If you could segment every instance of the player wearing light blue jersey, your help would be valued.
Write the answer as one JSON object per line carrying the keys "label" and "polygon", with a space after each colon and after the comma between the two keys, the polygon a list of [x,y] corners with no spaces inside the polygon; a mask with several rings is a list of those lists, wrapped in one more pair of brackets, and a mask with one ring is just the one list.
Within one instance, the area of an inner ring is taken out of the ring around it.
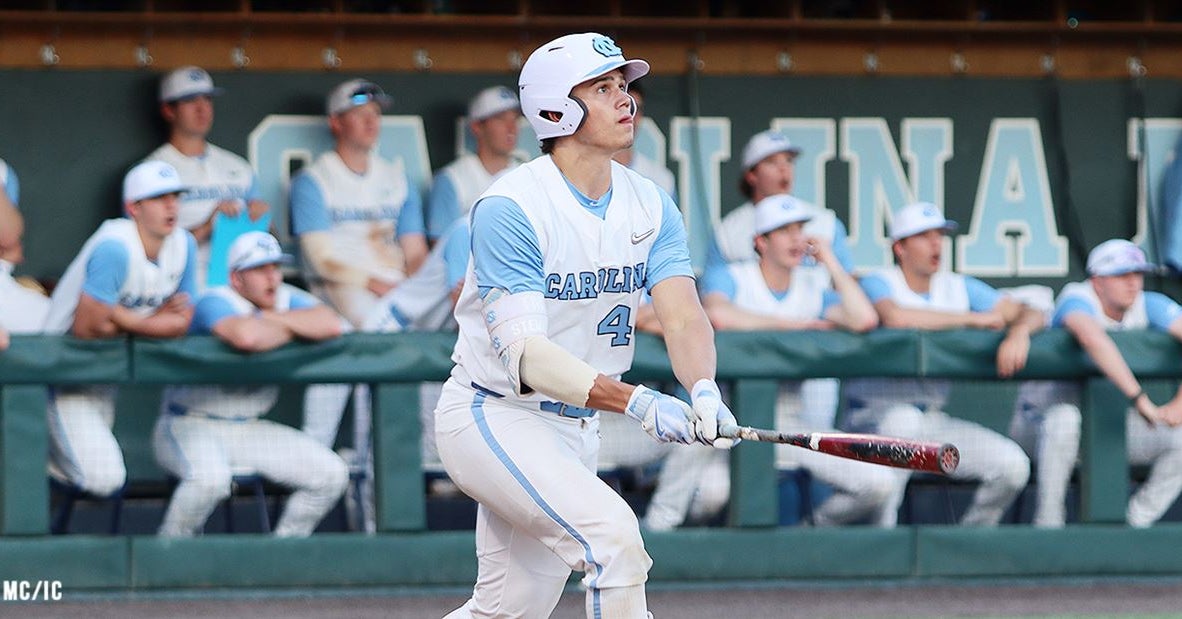
{"label": "player wearing light blue jersey", "polygon": [[[70,333],[80,339],[102,339],[129,335],[165,338],[180,337],[187,332],[193,312],[190,301],[195,295],[195,240],[189,232],[178,226],[179,196],[185,189],[175,169],[161,161],[140,162],[127,173],[123,186],[124,209],[129,218],[107,220],[88,240],[54,289],[44,331],[50,334]],[[50,436],[50,474],[94,495],[107,496],[124,486],[126,471],[119,447],[112,433],[116,387],[110,386],[56,387],[51,390],[48,417]]]}
{"label": "player wearing light blue jersey", "polygon": [[[276,404],[278,386],[218,386],[198,385],[167,387],[152,441],[158,463],[180,479],[160,526],[160,536],[185,537],[196,535],[218,503],[229,495],[234,474],[256,474],[293,489],[273,533],[278,537],[307,537],[342,494],[348,481],[347,464],[329,449],[297,429],[259,418]],[[190,334],[212,334],[238,350],[249,353],[272,350],[295,339],[321,341],[341,335],[341,318],[308,293],[283,283],[278,263],[290,261],[273,236],[259,230],[240,235],[229,249],[230,285],[208,289],[196,304]]]}
{"label": "player wearing light blue jersey", "polygon": [[0,327],[5,343],[0,349],[6,348],[7,333],[27,334],[41,331],[49,305],[49,299],[43,294],[27,287],[12,276],[13,269],[22,262],[24,257],[22,240],[24,225],[22,216],[18,209],[19,201],[19,181],[17,176],[4,160],[0,159]]}
{"label": "player wearing light blue jersey", "polygon": [[[918,202],[893,213],[889,231],[897,266],[862,277],[861,283],[885,327],[933,330],[964,328],[1007,329],[997,353],[998,376],[1009,377],[1026,365],[1030,334],[1043,327],[1043,314],[1003,295],[979,280],[940,269],[945,234],[956,229],[956,223],[945,219],[937,206]],[[843,380],[847,414],[842,422],[845,430],[956,444],[962,457],[953,478],[981,481],[971,504],[960,520],[964,525],[997,526],[1009,505],[1025,486],[1029,476],[1029,460],[1019,445],[1006,437],[980,425],[953,417],[943,411],[951,386],[948,380],[925,378],[856,378]],[[880,524],[894,525],[910,472],[897,469],[894,493]]]}
{"label": "player wearing light blue jersey", "polygon": [[[1182,340],[1182,307],[1161,293],[1143,291],[1144,273],[1154,269],[1138,246],[1120,239],[1103,242],[1091,251],[1086,264],[1089,280],[1065,285],[1057,301],[1051,324],[1068,330],[1104,375],[1130,399],[1126,417],[1126,431],[1129,463],[1153,465],[1149,476],[1128,501],[1126,520],[1133,527],[1146,527],[1156,523],[1182,492],[1182,415],[1182,391],[1160,408],[1146,395],[1107,331],[1155,329]],[[1038,497],[1033,524],[1044,527],[1061,528],[1066,522],[1065,501],[1067,487],[1078,453],[1081,424],[1079,384],[1068,381],[1028,381],[1021,386],[1009,432],[1033,457],[1038,468]]]}
{"label": "player wearing light blue jersey", "polygon": [[[221,93],[205,70],[194,66],[184,66],[169,73],[161,79],[158,96],[161,115],[169,127],[169,140],[145,158],[164,161],[176,168],[188,190],[182,199],[179,215],[179,225],[193,234],[198,244],[198,289],[204,289],[210,262],[210,242],[218,214],[233,218],[245,211],[251,220],[257,220],[269,211],[269,205],[260,198],[252,168],[243,158],[208,142],[207,138],[214,120],[213,97]],[[224,270],[217,279],[224,281]]]}
{"label": "player wearing light blue jersey", "polygon": [[520,164],[514,155],[518,136],[518,121],[521,117],[519,102],[513,91],[503,86],[494,86],[480,91],[468,104],[467,125],[476,139],[476,152],[462,155],[439,171],[433,179],[426,217],[427,233],[430,240],[435,243],[457,220],[466,219],[473,204],[496,177]]}
{"label": "player wearing light blue jersey", "polygon": [[[787,194],[778,194],[763,199],[756,205],[752,241],[759,261],[736,263],[707,272],[702,285],[703,304],[715,327],[721,330],[790,330],[839,328],[854,332],[866,332],[879,324],[874,308],[853,277],[845,271],[825,239],[807,236],[805,230],[814,210]],[[835,493],[814,509],[813,520],[817,525],[826,526],[878,520],[890,496],[895,477],[888,468],[782,445],[777,447],[777,468],[803,468],[835,489]],[[781,384],[776,407],[776,428],[785,432],[832,431],[832,420],[820,427],[801,413],[801,381],[789,381]],[[801,266],[806,256],[814,259],[822,268]]]}
{"label": "player wearing light blue jersey", "polygon": [[[730,446],[731,441],[719,437],[719,427],[735,423],[714,382],[715,356],[711,327],[698,302],[679,211],[668,196],[648,180],[611,161],[611,155],[633,142],[633,106],[626,85],[649,70],[643,60],[627,60],[611,39],[593,32],[560,37],[535,50],[523,67],[518,84],[522,108],[541,142],[544,155],[499,178],[485,193],[471,214],[472,259],[455,312],[460,332],[453,358],[456,363],[436,411],[436,437],[442,462],[455,484],[479,502],[477,530],[478,577],[471,599],[447,617],[546,617],[552,612],[572,569],[584,572],[587,617],[646,618],[644,586],[651,560],[645,552],[636,516],[626,502],[595,475],[599,411],[629,414],[657,440]],[[635,314],[644,290],[650,291],[677,377],[690,390],[693,406],[646,388],[618,381],[632,361]]]}
{"label": "player wearing light blue jersey", "polygon": [[423,220],[422,203],[417,187],[410,181],[401,158],[392,161],[382,158],[375,149],[381,129],[381,113],[391,99],[374,83],[363,80],[351,80],[336,86],[327,99],[328,122],[336,143],[335,149],[322,154],[293,180],[290,193],[292,230],[299,238],[306,277],[313,293],[329,303],[358,328],[379,298],[419,268],[428,251]]}

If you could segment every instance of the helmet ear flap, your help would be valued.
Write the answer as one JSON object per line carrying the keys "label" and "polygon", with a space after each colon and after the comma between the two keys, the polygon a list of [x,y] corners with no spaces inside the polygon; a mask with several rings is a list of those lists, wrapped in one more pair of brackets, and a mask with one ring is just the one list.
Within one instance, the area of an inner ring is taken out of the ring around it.
{"label": "helmet ear flap", "polygon": [[633,117],[635,117],[637,112],[638,108],[637,102],[631,94],[627,94],[630,106],[630,112]]}

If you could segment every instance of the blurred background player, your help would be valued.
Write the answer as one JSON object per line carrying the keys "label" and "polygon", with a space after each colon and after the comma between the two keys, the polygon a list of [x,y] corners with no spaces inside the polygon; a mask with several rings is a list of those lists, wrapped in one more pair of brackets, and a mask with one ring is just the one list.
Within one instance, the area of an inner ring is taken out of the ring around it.
{"label": "blurred background player", "polygon": [[[259,418],[275,405],[279,392],[278,386],[170,386],[164,393],[162,409],[153,434],[153,446],[159,464],[181,480],[171,498],[160,529],[161,536],[180,537],[196,536],[219,502],[230,495],[233,475],[257,474],[293,490],[273,531],[279,537],[308,536],[341,496],[348,482],[348,466],[338,455],[297,429]],[[190,334],[212,334],[234,348],[248,353],[272,350],[295,339],[317,341],[338,337],[342,331],[341,318],[309,293],[283,283],[279,265],[292,259],[281,250],[278,241],[268,233],[258,231],[241,234],[229,249],[230,285],[209,288],[195,305]]]}
{"label": "blurred background player", "polygon": [[[1144,273],[1155,269],[1142,250],[1129,241],[1114,239],[1100,244],[1087,256],[1087,281],[1067,284],[1060,293],[1051,324],[1068,330],[1098,368],[1128,399],[1130,405],[1126,414],[1126,439],[1130,464],[1151,465],[1150,474],[1128,501],[1126,518],[1129,525],[1143,528],[1157,522],[1182,492],[1182,427],[1182,390],[1167,404],[1157,407],[1142,388],[1107,331],[1155,329],[1182,340],[1182,307],[1159,292],[1144,292]],[[1038,492],[1033,522],[1034,526],[1061,528],[1066,522],[1065,497],[1078,454],[1081,424],[1079,383],[1069,381],[1028,381],[1020,388],[1009,433],[1034,458],[1037,468]],[[1091,414],[1106,414],[1114,411],[1095,411]]]}
{"label": "blurred background player", "polygon": [[375,150],[380,136],[382,111],[390,104],[390,97],[372,82],[356,78],[336,86],[327,97],[326,112],[336,148],[324,153],[293,179],[290,194],[291,220],[294,234],[298,237],[306,277],[312,292],[328,303],[358,328],[378,300],[419,267],[427,254],[421,199],[417,188],[409,179],[402,160],[385,160]]}
{"label": "blurred background player", "polygon": [[[614,155],[613,159],[654,182],[669,195],[676,199],[676,185],[674,176],[670,170],[636,150],[635,143],[631,147],[621,150]],[[647,119],[645,115],[645,98],[642,81],[629,84],[629,94],[635,102],[634,127],[638,133]]]}
{"label": "blurred background player", "polygon": [[185,66],[170,72],[161,79],[159,90],[159,111],[168,126],[168,140],[145,159],[165,161],[176,169],[187,189],[181,203],[179,225],[192,233],[197,241],[199,253],[197,276],[199,290],[204,288],[207,279],[218,285],[225,282],[226,275],[224,255],[214,262],[220,266],[219,272],[211,274],[211,242],[219,217],[258,222],[270,209],[269,205],[259,198],[253,170],[245,159],[206,141],[214,120],[213,97],[222,93],[222,89],[215,87],[209,74],[199,67]]}
{"label": "blurred background player", "polygon": [[[825,240],[806,236],[804,231],[815,210],[785,193],[764,198],[755,207],[753,248],[759,262],[741,262],[708,271],[702,281],[703,307],[718,330],[790,330],[838,328],[862,334],[878,326],[875,310],[855,279],[844,269]],[[775,457],[779,469],[803,468],[835,489],[835,493],[814,509],[813,522],[825,526],[877,520],[891,494],[895,476],[888,468],[778,444]],[[776,429],[785,432],[833,432],[834,419],[822,427],[800,417],[800,381],[782,382],[776,404]],[[821,268],[801,267],[806,257],[814,258]]]}
{"label": "blurred background player", "polygon": [[36,282],[24,277],[14,279],[12,270],[24,260],[23,243],[24,220],[19,210],[19,181],[17,176],[4,160],[0,159],[0,328],[8,333],[21,334],[37,333],[41,331],[49,305],[49,300]]}
{"label": "blurred background player", "polygon": [[466,219],[473,204],[496,177],[520,164],[514,155],[518,137],[518,122],[521,117],[519,102],[513,91],[503,86],[494,86],[481,91],[469,102],[466,125],[476,139],[476,152],[462,155],[440,170],[433,179],[426,216],[427,236],[433,244],[459,219]]}
{"label": "blurred background player", "polygon": [[[125,217],[107,220],[86,242],[54,289],[44,331],[49,334],[69,333],[80,339],[101,339],[132,335],[160,338],[177,338],[187,333],[193,313],[191,299],[195,298],[196,244],[192,235],[178,224],[180,196],[186,189],[175,169],[163,161],[149,161],[138,164],[127,173],[122,186]],[[127,475],[121,452],[112,431],[117,390],[112,384],[81,387],[52,387],[48,410],[51,476],[96,496],[108,496],[122,489]]]}
{"label": "blurred background player", "polygon": [[[293,179],[290,191],[291,222],[301,250],[304,273],[310,290],[344,316],[353,328],[361,328],[382,297],[419,268],[428,253],[420,194],[409,178],[402,159],[384,160],[377,151],[383,112],[392,100],[378,85],[364,79],[353,79],[337,85],[326,98],[327,123],[336,143],[333,150],[323,153]],[[305,431],[327,446],[333,446],[350,387],[342,384],[328,402],[306,404]],[[360,385],[354,392],[354,468],[368,471],[373,469],[369,447],[370,405],[368,389]],[[365,529],[373,533],[372,475],[367,475],[365,481],[354,487],[362,493]]]}
{"label": "blurred background player", "polygon": [[[1005,379],[1025,367],[1031,334],[1045,324],[1042,313],[1000,293],[980,280],[941,269],[945,234],[956,230],[957,224],[944,218],[938,207],[929,203],[913,203],[893,213],[888,230],[897,266],[865,275],[860,283],[877,311],[882,327],[927,330],[974,328],[1007,331],[997,350],[997,373]],[[1030,462],[1020,446],[1007,437],[978,424],[950,416],[944,409],[951,389],[950,380],[926,378],[853,378],[843,381],[847,408],[842,427],[849,431],[951,443],[960,449],[960,464],[951,477],[981,482],[960,524],[983,526],[996,526],[1011,503],[1024,488],[1029,478]],[[897,481],[880,523],[886,527],[895,525],[910,471],[890,469]]]}
{"label": "blurred background player", "polygon": [[[535,130],[544,155],[502,176],[487,190],[471,214],[472,259],[455,313],[460,331],[453,359],[457,362],[436,411],[436,439],[445,469],[459,488],[478,501],[477,536],[478,578],[471,598],[447,617],[549,617],[572,570],[584,572],[587,618],[644,619],[647,615],[644,587],[651,561],[644,548],[637,520],[628,504],[596,476],[598,410],[629,414],[659,441],[699,442],[729,447],[732,441],[718,438],[718,426],[735,423],[714,382],[715,354],[712,329],[697,299],[683,223],[675,203],[653,183],[611,160],[611,155],[633,142],[632,107],[626,84],[647,72],[647,62],[627,59],[611,39],[593,32],[563,36],[536,49],[523,66],[519,81],[522,109]],[[623,383],[617,379],[631,365],[634,342],[633,317],[645,288],[650,291],[676,375],[691,393],[693,406],[652,390]]]}

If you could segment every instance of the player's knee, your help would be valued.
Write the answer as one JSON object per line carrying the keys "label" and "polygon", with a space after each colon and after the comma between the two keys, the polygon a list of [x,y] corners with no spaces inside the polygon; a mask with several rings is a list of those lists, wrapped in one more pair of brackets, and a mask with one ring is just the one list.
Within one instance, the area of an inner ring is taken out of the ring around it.
{"label": "player's knee", "polygon": [[997,477],[998,481],[1006,487],[1013,490],[1018,491],[1026,486],[1030,475],[1030,459],[1020,447],[1014,444],[1014,449],[1009,450],[1006,457],[1000,461]]}
{"label": "player's knee", "polygon": [[1059,404],[1046,409],[1043,425],[1043,433],[1052,441],[1058,443],[1071,442],[1078,443],[1081,434],[1082,416],[1078,407],[1066,404]]}
{"label": "player's knee", "polygon": [[83,490],[93,495],[103,497],[111,496],[123,488],[126,482],[126,470],[120,461],[117,466],[113,464],[99,468],[93,471],[87,471],[83,480],[80,485]]}
{"label": "player's knee", "polygon": [[855,480],[851,491],[863,504],[872,505],[885,505],[892,497],[897,484],[895,474],[889,470],[873,467],[873,473],[868,471]]}
{"label": "player's knee", "polygon": [[914,437],[918,436],[922,427],[923,412],[913,405],[905,404],[896,404],[885,408],[881,414],[877,430],[880,434],[897,437]]}
{"label": "player's knee", "polygon": [[338,455],[330,452],[331,458],[325,458],[324,464],[317,467],[317,475],[310,481],[316,491],[325,495],[338,496],[343,494],[349,482],[349,472],[347,463]]}

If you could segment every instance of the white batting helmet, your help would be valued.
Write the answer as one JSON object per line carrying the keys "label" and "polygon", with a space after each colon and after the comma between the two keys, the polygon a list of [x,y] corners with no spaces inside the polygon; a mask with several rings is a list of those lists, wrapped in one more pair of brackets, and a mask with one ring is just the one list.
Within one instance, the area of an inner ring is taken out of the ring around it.
{"label": "white batting helmet", "polygon": [[[585,115],[585,109],[582,103],[570,95],[571,90],[579,84],[617,69],[623,70],[625,82],[630,82],[648,73],[650,64],[640,59],[626,60],[621,50],[610,37],[593,32],[567,35],[543,45],[533,52],[524,64],[519,79],[520,102],[524,114],[534,129],[539,140],[573,134],[581,124]],[[560,115],[556,121],[545,117],[547,111]]]}

